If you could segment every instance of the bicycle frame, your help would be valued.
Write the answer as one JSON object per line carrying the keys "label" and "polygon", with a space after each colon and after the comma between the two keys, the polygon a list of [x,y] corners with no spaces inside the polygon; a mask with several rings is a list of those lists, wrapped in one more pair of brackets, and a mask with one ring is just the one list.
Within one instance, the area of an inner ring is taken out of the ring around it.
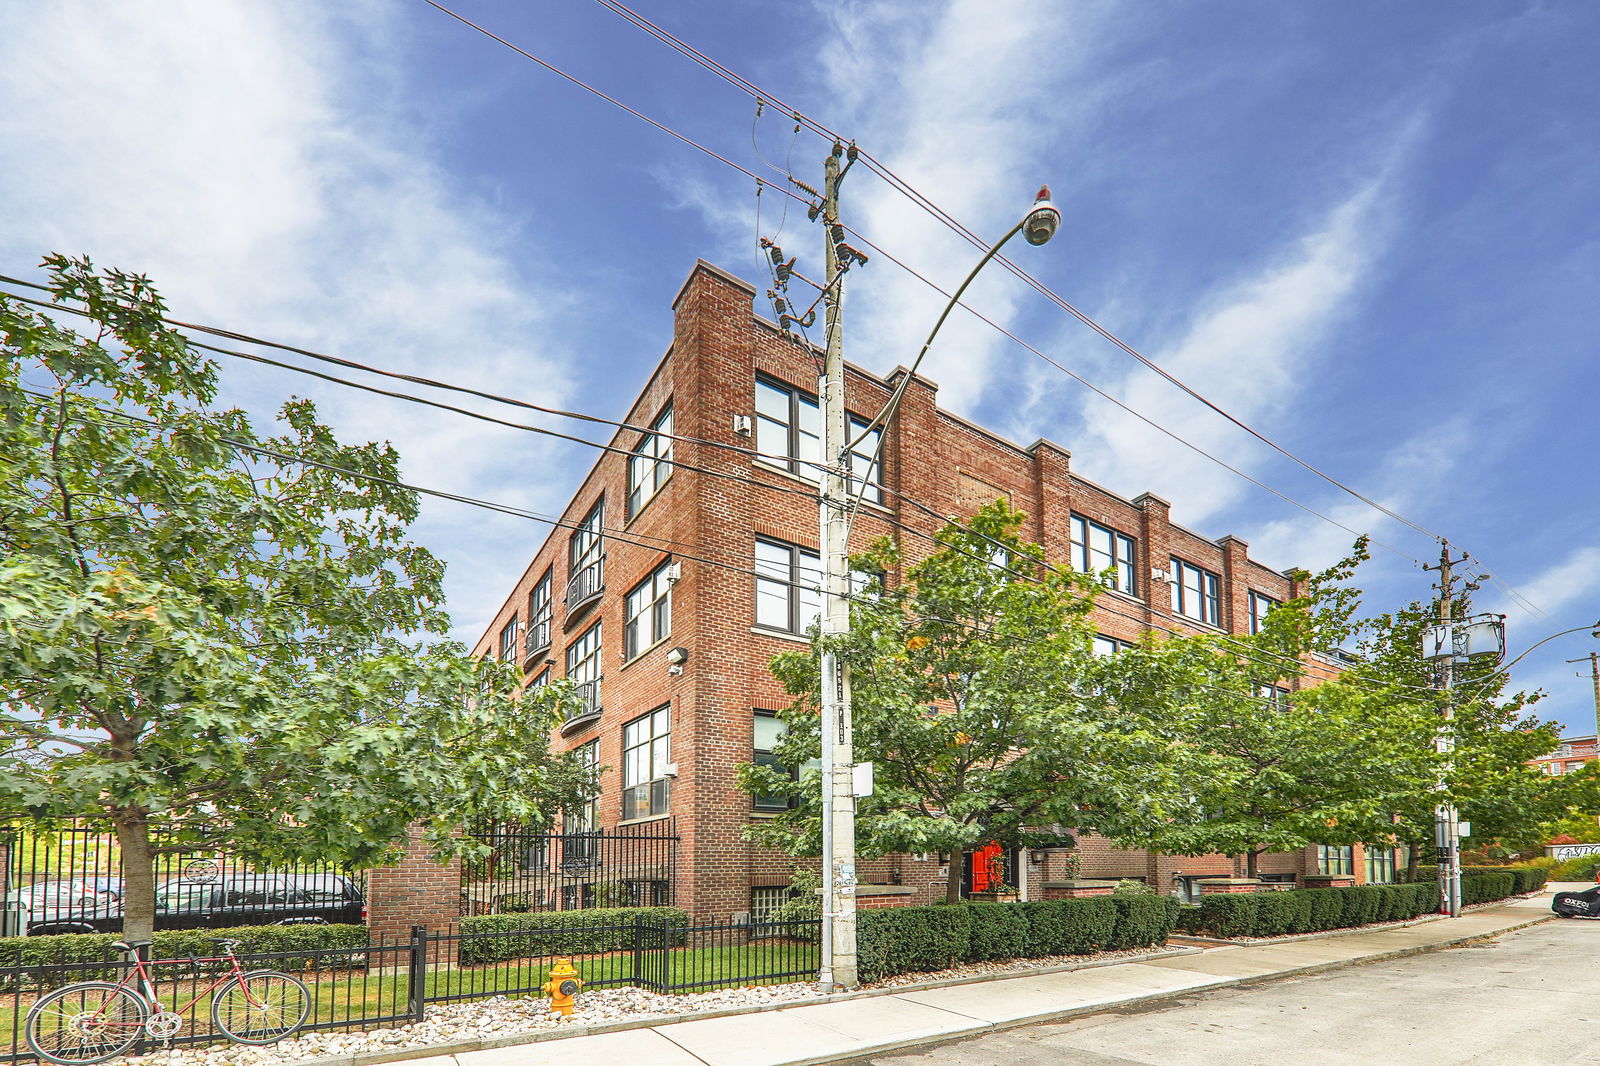
{"label": "bicycle frame", "polygon": [[230,967],[228,971],[218,975],[203,989],[183,1004],[174,1006],[171,1012],[181,1015],[224,983],[244,974],[236,956],[231,950],[223,956],[152,960],[143,959],[138,950],[128,952],[133,968],[119,983],[118,987],[128,987],[136,981],[135,990],[142,995],[151,1008],[152,1014],[164,1009],[151,974],[156,967],[163,966],[198,965],[204,963],[228,961]]}

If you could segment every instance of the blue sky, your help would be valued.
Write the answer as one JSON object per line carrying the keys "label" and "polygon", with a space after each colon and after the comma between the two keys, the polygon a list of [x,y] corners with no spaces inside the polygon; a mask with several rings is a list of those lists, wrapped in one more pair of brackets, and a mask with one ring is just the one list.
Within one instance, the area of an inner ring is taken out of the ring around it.
{"label": "blue sky", "polygon": [[[999,236],[1048,181],[1066,219],[1052,245],[1009,249],[1013,259],[1125,341],[1291,451],[1424,527],[1444,533],[1539,609],[1523,609],[1490,584],[1478,606],[1509,614],[1511,651],[1600,617],[1600,519],[1592,457],[1600,308],[1600,77],[1593,59],[1600,9],[1581,3],[754,2],[639,2],[636,10],[868,151],[977,233]],[[0,3],[0,272],[29,278],[50,249],[152,275],[179,317],[617,418],[670,340],[670,299],[698,256],[759,281],[756,183],[418,1]],[[1209,536],[1240,535],[1267,564],[1324,566],[1349,547],[1350,533],[1293,507],[1135,420],[971,316],[957,314],[927,361],[944,405],[1024,443],[1045,436],[1071,449],[1077,471],[1126,496],[1152,490],[1174,501],[1174,519]],[[593,1],[458,0],[459,13],[780,186],[784,168],[815,184],[827,144],[688,61]],[[1000,270],[991,268],[969,292],[969,304],[1128,405],[1292,498],[1384,542],[1361,577],[1373,610],[1426,595],[1437,546],[1251,440]],[[228,398],[264,413],[289,392],[314,396],[344,435],[394,439],[413,481],[546,511],[558,510],[594,458],[591,451],[258,368],[228,366]],[[534,524],[430,500],[417,535],[448,561],[452,608],[463,639],[474,639],[546,531]],[[847,357],[880,373],[910,360],[943,300],[881,256],[850,277]],[[946,289],[975,263],[976,252],[861,167],[845,183],[847,222]],[[1515,683],[1551,692],[1541,711],[1579,733],[1595,728],[1587,678],[1565,663],[1596,646],[1586,630],[1545,644],[1515,669]],[[821,236],[770,187],[760,200],[759,227],[817,273]]]}

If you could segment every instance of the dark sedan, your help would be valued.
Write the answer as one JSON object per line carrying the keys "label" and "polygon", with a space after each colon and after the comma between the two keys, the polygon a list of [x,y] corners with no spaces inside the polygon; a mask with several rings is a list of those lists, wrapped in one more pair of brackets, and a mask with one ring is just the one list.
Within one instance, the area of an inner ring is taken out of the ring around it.
{"label": "dark sedan", "polygon": [[[210,878],[176,878],[156,887],[156,929],[214,928],[271,924],[359,924],[365,921],[365,904],[358,886],[348,877],[330,874],[281,875],[248,873]],[[81,895],[73,897],[56,896],[36,907],[24,905],[27,935],[122,931],[122,902],[114,897]]]}

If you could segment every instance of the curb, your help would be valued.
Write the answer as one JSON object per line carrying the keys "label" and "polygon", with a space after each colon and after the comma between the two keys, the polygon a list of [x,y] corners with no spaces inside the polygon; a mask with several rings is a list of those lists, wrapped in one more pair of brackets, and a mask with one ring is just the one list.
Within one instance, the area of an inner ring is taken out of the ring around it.
{"label": "curb", "polygon": [[[1439,921],[1440,915],[1399,923],[1347,931],[1336,930],[1253,942],[1215,941],[1208,948],[1184,947],[1131,958],[1107,959],[1018,971],[917,982],[862,991],[836,993],[774,1006],[733,1007],[690,1014],[651,1015],[599,1025],[579,1025],[541,1032],[529,1032],[389,1050],[294,1060],[293,1066],[373,1066],[416,1059],[446,1056],[640,1029],[664,1028],[678,1023],[769,1012],[1015,978],[1099,968],[1201,954],[1215,947],[1247,948],[1390,931]],[[1314,975],[1348,967],[1440,951],[1487,940],[1553,920],[1557,916],[1548,913],[1513,925],[1432,943],[1392,949],[1360,957],[1305,965],[1252,977],[1226,978],[1202,987],[1140,995],[1044,1013],[1006,1022],[979,1021],[967,1032],[865,1046],[852,1052],[853,1056],[878,1054],[963,1039],[975,1034],[1114,1011],[1220,989],[1256,986],[1289,977]],[[787,1066],[829,1066],[837,1055],[792,1059]]]}

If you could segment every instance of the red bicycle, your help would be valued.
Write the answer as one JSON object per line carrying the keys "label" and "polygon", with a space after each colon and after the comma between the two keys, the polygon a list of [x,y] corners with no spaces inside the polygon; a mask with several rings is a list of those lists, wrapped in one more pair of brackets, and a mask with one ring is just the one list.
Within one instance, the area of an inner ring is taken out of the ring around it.
{"label": "red bicycle", "polygon": [[[310,995],[303,981],[291,975],[269,970],[242,971],[234,950],[239,941],[219,940],[223,955],[196,959],[143,960],[141,952],[151,941],[120,942],[112,945],[126,953],[132,966],[121,982],[89,981],[68,984],[38,1000],[28,1011],[24,1028],[27,1046],[42,1059],[63,1065],[100,1063],[126,1051],[142,1036],[169,1043],[183,1028],[185,1012],[207,994],[212,994],[211,1019],[215,1028],[233,1041],[255,1045],[270,1044],[291,1035],[303,1026],[310,1011]],[[155,967],[226,962],[229,968],[188,1001],[169,1010],[159,997],[151,973]]]}

